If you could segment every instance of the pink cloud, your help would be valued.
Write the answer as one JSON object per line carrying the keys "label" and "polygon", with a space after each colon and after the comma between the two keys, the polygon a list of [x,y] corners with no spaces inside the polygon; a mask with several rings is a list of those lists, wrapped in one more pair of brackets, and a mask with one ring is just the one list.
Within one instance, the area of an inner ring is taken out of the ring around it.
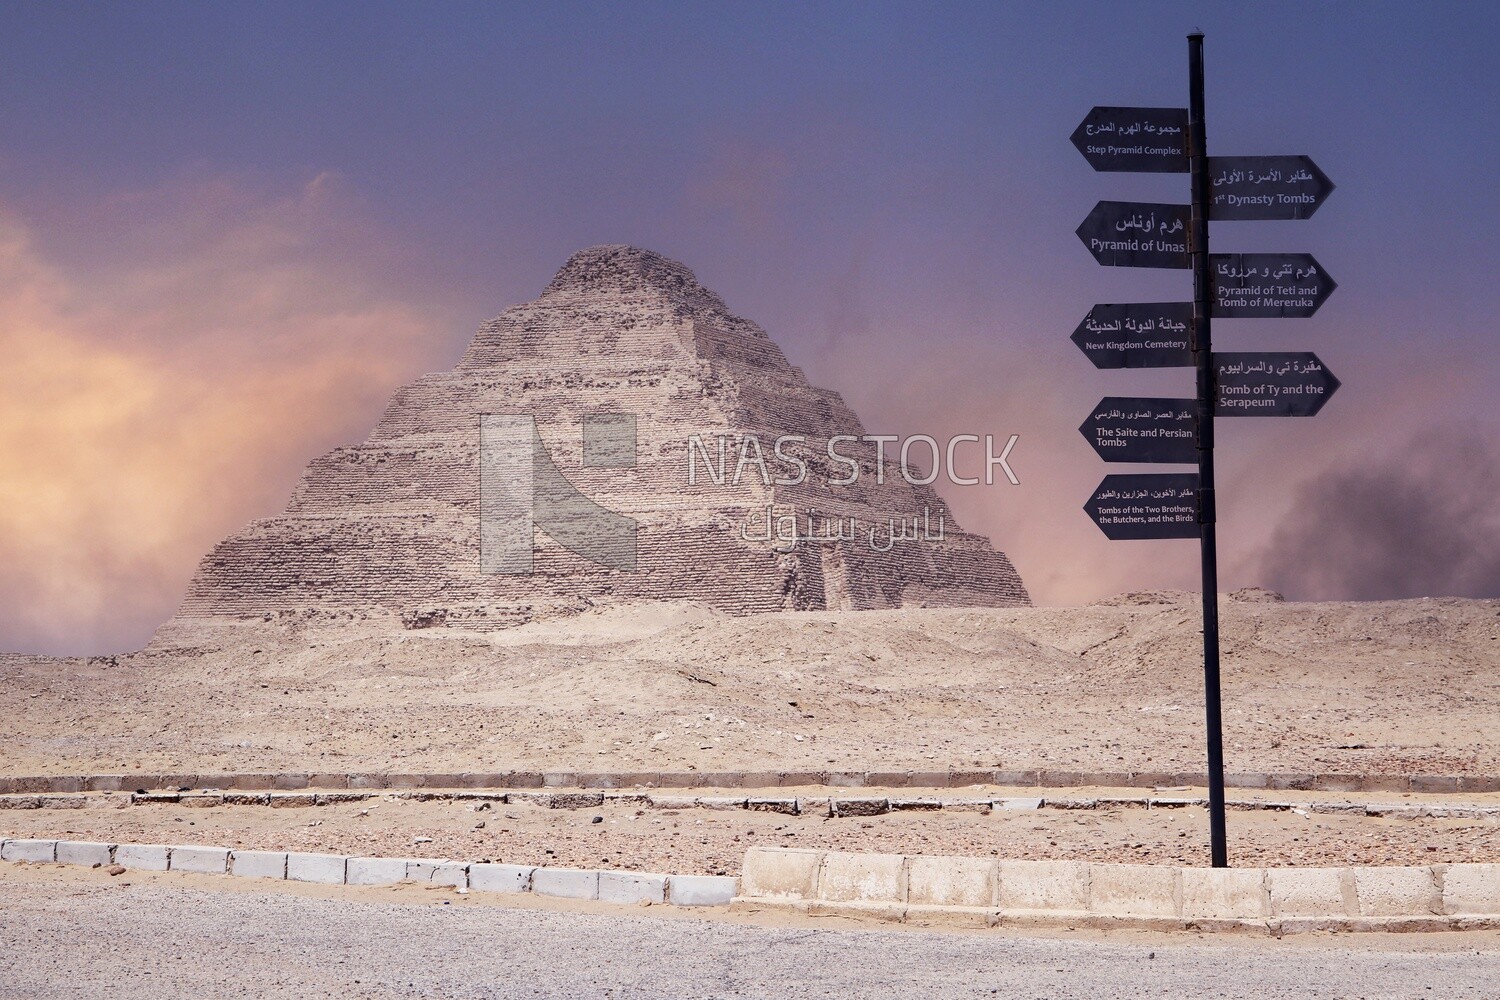
{"label": "pink cloud", "polygon": [[111,650],[138,643],[172,610],[197,561],[212,543],[250,518],[280,508],[302,465],[319,450],[364,433],[395,386],[426,369],[445,340],[430,310],[381,294],[379,262],[360,250],[372,234],[331,176],[322,175],[293,193],[266,195],[227,178],[208,178],[118,199],[100,208],[101,226],[115,239],[84,264],[48,260],[17,213],[0,214],[0,456],[0,630],[6,650]]}

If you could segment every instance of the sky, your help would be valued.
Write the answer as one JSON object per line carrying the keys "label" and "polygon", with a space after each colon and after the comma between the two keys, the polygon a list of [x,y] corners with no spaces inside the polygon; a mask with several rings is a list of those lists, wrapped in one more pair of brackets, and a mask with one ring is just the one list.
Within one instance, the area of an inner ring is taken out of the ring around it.
{"label": "sky", "polygon": [[737,313],[760,323],[813,383],[840,391],[872,433],[1020,435],[1010,459],[1022,483],[942,488],[956,518],[1009,554],[1039,604],[1076,604],[1124,591],[1198,586],[1196,542],[1108,542],[1081,509],[1104,474],[1148,469],[1101,462],[1076,429],[1102,395],[1191,395],[1190,370],[1097,371],[1067,339],[1093,303],[1188,299],[1188,272],[1099,267],[1073,232],[1098,199],[1185,202],[1186,176],[1094,172],[1067,139],[1092,105],[1186,106],[1188,32],[1204,31],[1210,155],[1309,154],[1338,187],[1311,220],[1214,224],[1213,251],[1313,252],[1339,288],[1312,319],[1216,321],[1218,350],[1314,350],[1344,384],[1316,418],[1220,420],[1218,442],[1221,585],[1271,587],[1299,600],[1500,595],[1500,360],[1493,317],[1500,193],[1500,6],[1456,3],[510,4],[506,3],[0,4],[0,496],[0,650],[96,654],[138,647],[175,608],[199,558],[222,536],[281,509],[308,459],[363,438],[397,385],[452,365],[480,322],[535,296],[572,251],[602,242],[642,245],[684,262]]}

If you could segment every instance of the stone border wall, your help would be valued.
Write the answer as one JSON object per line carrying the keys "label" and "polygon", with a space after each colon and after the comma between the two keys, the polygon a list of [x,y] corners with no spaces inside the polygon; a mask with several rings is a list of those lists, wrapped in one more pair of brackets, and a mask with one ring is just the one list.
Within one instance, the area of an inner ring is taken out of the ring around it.
{"label": "stone border wall", "polygon": [[[336,790],[588,788],[778,788],[806,786],[937,789],[976,786],[1060,788],[1082,786],[1113,788],[1206,787],[1208,777],[1202,772],[1098,772],[1048,769],[950,769],[926,771],[911,770],[712,772],[609,772],[527,771],[445,773],[318,772],[170,773],[28,776],[0,776],[0,794],[43,794],[100,791],[202,788],[257,791],[317,789]],[[1500,776],[1256,772],[1227,774],[1224,782],[1229,788],[1342,792],[1414,792],[1419,793],[1500,792]]]}
{"label": "stone border wall", "polygon": [[817,915],[840,915],[919,924],[970,926],[1053,924],[1098,927],[1133,926],[1159,929],[1258,930],[1277,934],[1318,930],[1383,931],[1457,930],[1500,927],[1500,864],[1450,864],[1406,867],[1250,868],[1219,869],[1087,862],[912,856],[753,847],[747,854],[734,907],[740,910],[780,909]]}
{"label": "stone border wall", "polygon": [[[698,795],[626,790],[560,790],[524,789],[464,790],[416,789],[399,791],[234,791],[214,790],[25,794],[0,794],[0,810],[108,808],[173,804],[194,808],[211,808],[225,805],[282,808],[319,807],[379,799],[448,802],[486,802],[558,809],[586,809],[614,806],[667,810],[742,810],[838,818],[867,817],[907,811],[991,812],[1023,810],[1167,809],[1208,806],[1206,797],[1137,794],[1081,796],[910,795],[860,796]],[[1278,811],[1305,814],[1340,814],[1400,819],[1500,819],[1500,804],[1452,802],[1375,802],[1228,798],[1225,806],[1234,811]]]}

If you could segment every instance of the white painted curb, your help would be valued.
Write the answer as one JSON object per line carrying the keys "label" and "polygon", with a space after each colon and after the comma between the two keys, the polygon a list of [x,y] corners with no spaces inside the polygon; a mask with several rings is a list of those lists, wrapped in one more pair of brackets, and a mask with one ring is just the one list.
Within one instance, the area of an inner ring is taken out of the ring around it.
{"label": "white painted curb", "polygon": [[177,871],[329,884],[388,885],[405,881],[451,887],[465,892],[530,893],[622,904],[654,903],[681,906],[728,906],[735,895],[737,879],[725,876],[673,875],[458,862],[442,859],[350,857],[313,853],[236,850],[220,847],[113,844],[31,839],[0,840],[0,860],[15,862],[56,863],[101,866],[116,864],[136,870]]}

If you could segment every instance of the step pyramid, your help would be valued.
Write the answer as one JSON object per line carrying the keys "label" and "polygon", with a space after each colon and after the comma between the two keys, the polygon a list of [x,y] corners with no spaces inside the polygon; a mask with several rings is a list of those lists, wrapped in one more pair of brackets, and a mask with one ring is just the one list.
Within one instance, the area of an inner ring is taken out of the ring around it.
{"label": "step pyramid", "polygon": [[[859,464],[858,477],[844,486],[853,464],[828,457],[829,439],[866,432],[837,393],[812,386],[760,327],[735,315],[683,265],[646,250],[601,245],[575,253],[538,297],[482,325],[457,366],[400,387],[364,443],[336,449],[310,463],[283,513],[254,522],[214,547],[199,565],[176,619],[392,618],[405,626],[496,627],[614,600],[659,599],[697,602],[735,614],[792,610],[1026,605],[1030,598],[1009,560],[982,537],[962,532],[933,488],[908,483],[890,451],[878,465],[874,443],[840,437],[835,451]],[[808,473],[798,484],[791,456],[805,460]],[[755,461],[758,447],[770,484]]]}

